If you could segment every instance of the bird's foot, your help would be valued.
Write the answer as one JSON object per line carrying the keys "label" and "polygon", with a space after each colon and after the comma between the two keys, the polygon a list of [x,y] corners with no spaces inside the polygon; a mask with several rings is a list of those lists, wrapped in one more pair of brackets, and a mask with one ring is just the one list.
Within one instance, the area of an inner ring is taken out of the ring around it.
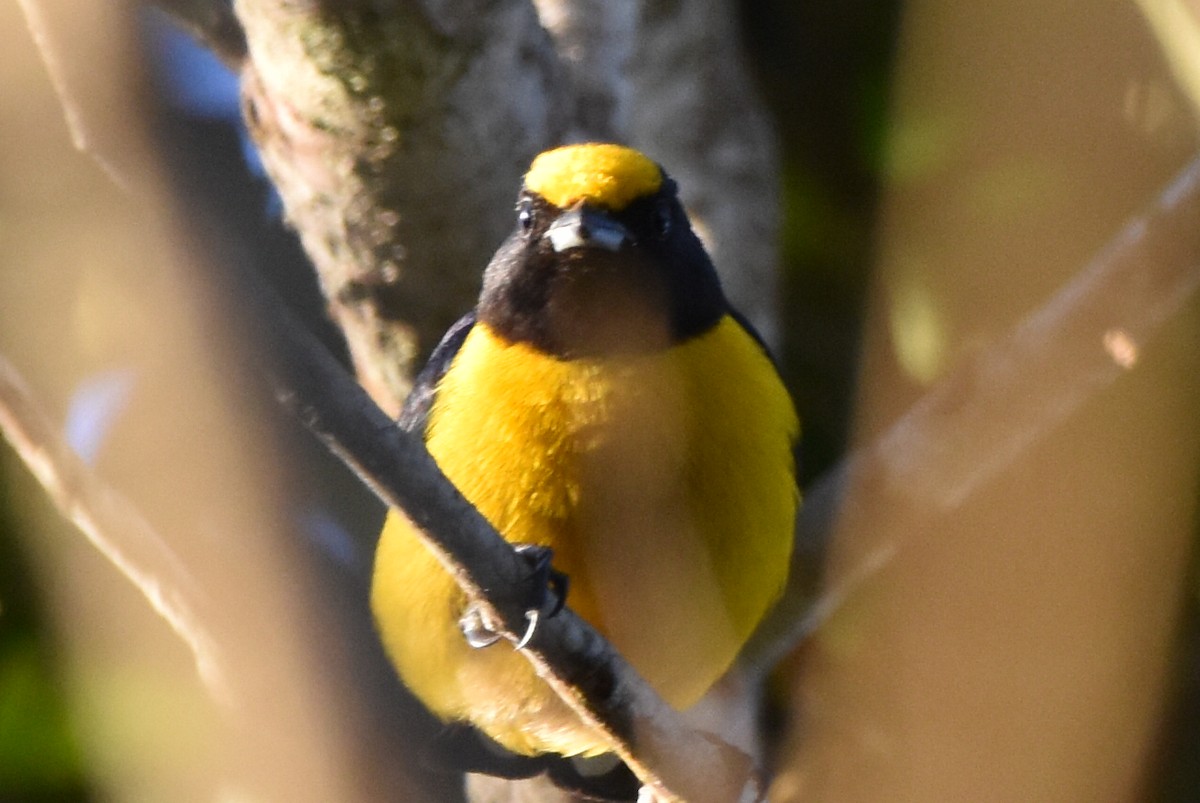
{"label": "bird's foot", "polygon": [[[515,549],[530,565],[530,573],[524,582],[527,589],[527,603],[525,613],[527,624],[525,631],[516,644],[517,650],[528,646],[542,617],[552,617],[561,611],[565,605],[569,582],[568,576],[552,567],[553,550],[549,547],[530,544],[516,544]],[[489,647],[501,638],[497,627],[493,626],[478,605],[470,603],[460,618],[459,625],[469,645],[478,649]]]}

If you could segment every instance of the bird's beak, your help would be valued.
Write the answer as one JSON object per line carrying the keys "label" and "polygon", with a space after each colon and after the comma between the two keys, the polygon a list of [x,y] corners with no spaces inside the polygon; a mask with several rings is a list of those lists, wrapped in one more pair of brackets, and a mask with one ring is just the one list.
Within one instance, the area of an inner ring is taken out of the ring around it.
{"label": "bird's beak", "polygon": [[559,216],[548,228],[545,235],[556,252],[564,252],[578,247],[599,248],[614,252],[619,250],[626,242],[631,240],[628,230],[620,223],[604,212],[585,205],[581,201]]}

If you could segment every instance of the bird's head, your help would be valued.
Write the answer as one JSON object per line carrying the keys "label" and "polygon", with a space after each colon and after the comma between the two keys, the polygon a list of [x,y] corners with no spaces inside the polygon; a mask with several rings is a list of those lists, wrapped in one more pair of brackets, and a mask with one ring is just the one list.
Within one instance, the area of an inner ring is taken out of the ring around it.
{"label": "bird's head", "polygon": [[524,342],[555,356],[571,358],[654,351],[705,332],[724,315],[726,304],[715,271],[678,198],[676,185],[656,163],[634,149],[618,145],[596,143],[566,146],[542,153],[532,163],[517,201],[515,229],[486,268],[478,311],[480,320],[509,341]]}

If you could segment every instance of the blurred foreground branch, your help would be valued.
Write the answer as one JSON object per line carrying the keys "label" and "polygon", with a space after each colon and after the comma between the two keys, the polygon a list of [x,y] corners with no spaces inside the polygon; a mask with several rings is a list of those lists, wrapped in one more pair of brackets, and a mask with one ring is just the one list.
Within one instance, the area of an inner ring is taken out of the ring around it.
{"label": "blurred foreground branch", "polygon": [[45,489],[59,511],[74,524],[88,540],[138,591],[190,649],[199,675],[215,701],[230,704],[231,687],[225,675],[220,648],[207,629],[203,591],[170,546],[123,496],[106,484],[77,457],[44,413],[15,368],[0,354],[0,433]]}
{"label": "blurred foreground branch", "polygon": [[[1195,158],[1160,195],[1151,208],[1130,222],[1070,282],[999,341],[948,373],[881,437],[847,457],[811,489],[799,514],[792,577],[783,601],[760,630],[746,654],[750,664],[765,671],[814,630],[914,537],[926,529],[914,524],[955,509],[1035,443],[1044,438],[1094,394],[1137,365],[1141,352],[1157,332],[1191,300],[1200,286],[1200,160]],[[814,564],[819,566],[832,537],[838,539],[842,565],[825,567],[827,584],[814,608],[808,586]]]}

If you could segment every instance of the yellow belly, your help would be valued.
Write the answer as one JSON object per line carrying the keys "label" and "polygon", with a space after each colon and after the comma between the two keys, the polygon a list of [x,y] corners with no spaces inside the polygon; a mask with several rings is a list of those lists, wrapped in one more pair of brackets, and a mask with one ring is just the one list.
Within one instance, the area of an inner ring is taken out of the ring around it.
{"label": "yellow belly", "polygon": [[[556,568],[570,575],[569,607],[600,630],[667,702],[680,709],[692,705],[725,671],[781,589],[788,568],[797,495],[791,449],[799,426],[789,398],[762,349],[728,316],[709,332],[662,353],[616,359],[564,361],[498,338],[480,323],[473,328],[439,388],[426,432],[427,445],[444,472],[509,541],[553,546]],[[457,624],[464,602],[461,591],[415,536],[403,516],[389,515],[376,556],[372,606],[386,647],[406,684],[441,718],[470,721],[509,749],[522,753],[595,754],[609,749],[597,735],[582,726],[507,642],[479,650],[467,646]]]}

